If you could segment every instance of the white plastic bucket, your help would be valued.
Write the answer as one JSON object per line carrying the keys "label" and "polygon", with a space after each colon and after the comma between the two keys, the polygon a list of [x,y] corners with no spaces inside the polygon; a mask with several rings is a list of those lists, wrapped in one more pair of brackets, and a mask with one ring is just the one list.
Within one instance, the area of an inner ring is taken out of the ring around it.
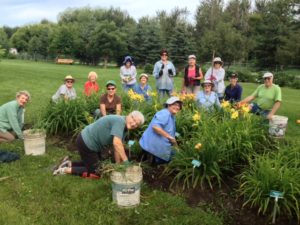
{"label": "white plastic bucket", "polygon": [[127,208],[134,207],[140,204],[140,192],[142,179],[143,177],[142,172],[142,168],[138,166],[133,166],[128,168],[123,172],[113,171],[111,175],[112,185],[112,195],[113,201],[115,201],[119,207],[125,207]]}
{"label": "white plastic bucket", "polygon": [[272,136],[277,137],[279,138],[284,137],[287,126],[288,121],[288,117],[276,115],[275,114],[269,122],[269,134]]}
{"label": "white plastic bucket", "polygon": [[24,144],[25,154],[28,155],[41,155],[45,154],[46,144],[46,135],[44,131],[42,130],[38,130],[28,129],[30,130],[26,130],[23,132],[24,140]]}

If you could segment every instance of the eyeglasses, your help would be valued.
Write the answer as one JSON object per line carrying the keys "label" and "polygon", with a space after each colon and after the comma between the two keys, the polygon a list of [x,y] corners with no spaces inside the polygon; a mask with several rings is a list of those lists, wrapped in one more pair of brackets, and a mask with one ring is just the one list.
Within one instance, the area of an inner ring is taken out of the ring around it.
{"label": "eyeglasses", "polygon": [[203,86],[205,87],[211,87],[211,85],[210,84],[206,84],[206,85]]}
{"label": "eyeglasses", "polygon": [[73,83],[73,81],[69,80],[70,81],[66,81],[66,83]]}
{"label": "eyeglasses", "polygon": [[115,90],[115,88],[107,88],[107,90]]}
{"label": "eyeglasses", "polygon": [[270,80],[272,78],[270,77],[265,77],[264,80]]}

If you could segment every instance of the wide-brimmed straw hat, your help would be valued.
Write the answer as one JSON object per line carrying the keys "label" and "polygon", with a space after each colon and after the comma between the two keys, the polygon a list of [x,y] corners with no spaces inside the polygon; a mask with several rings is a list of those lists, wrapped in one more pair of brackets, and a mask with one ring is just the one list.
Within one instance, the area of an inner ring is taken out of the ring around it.
{"label": "wide-brimmed straw hat", "polygon": [[140,79],[143,77],[145,77],[148,81],[149,77],[147,74],[143,73],[139,76],[139,80]]}
{"label": "wide-brimmed straw hat", "polygon": [[205,80],[202,84],[201,82],[201,86],[204,87],[205,84],[209,84],[213,87],[214,87],[214,83],[213,82],[209,80]]}
{"label": "wide-brimmed straw hat", "polygon": [[71,75],[67,75],[64,79],[64,81],[71,80],[74,82],[75,82],[75,80]]}
{"label": "wide-brimmed straw hat", "polygon": [[222,66],[223,64],[223,62],[220,57],[216,57],[213,59],[213,63],[221,63]]}
{"label": "wide-brimmed straw hat", "polygon": [[180,97],[172,96],[174,97],[170,97],[169,100],[168,98],[164,105],[165,107],[169,107],[168,106],[173,104],[177,102],[180,104],[180,109],[182,109],[183,102],[178,98]]}

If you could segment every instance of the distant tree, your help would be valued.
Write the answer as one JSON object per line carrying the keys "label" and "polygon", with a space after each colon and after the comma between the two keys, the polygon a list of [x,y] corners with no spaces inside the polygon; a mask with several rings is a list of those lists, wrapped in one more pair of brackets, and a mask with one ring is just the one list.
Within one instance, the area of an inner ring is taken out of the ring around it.
{"label": "distant tree", "polygon": [[10,40],[10,43],[11,47],[17,48],[18,52],[27,52],[28,50],[28,43],[30,40],[31,39],[30,28],[29,26],[25,26],[18,29],[12,36]]}
{"label": "distant tree", "polygon": [[148,63],[153,64],[159,57],[159,53],[162,47],[162,42],[161,37],[159,33],[159,26],[158,22],[155,18],[143,17],[138,22],[138,24],[135,32],[132,39],[130,40],[129,47],[129,52],[131,52],[134,56],[137,62],[144,65]]}
{"label": "distant tree", "polygon": [[190,54],[196,54],[196,43],[192,33],[188,30],[185,24],[178,24],[170,37],[167,47],[168,50],[171,58],[176,67],[181,68],[182,68],[184,64],[186,64],[187,60],[187,56]]}
{"label": "distant tree", "polygon": [[2,28],[0,28],[0,45],[1,45],[3,49],[8,50],[9,48],[9,42],[8,37],[4,29]]}
{"label": "distant tree", "polygon": [[2,57],[3,58],[6,53],[6,49],[4,49],[0,44],[0,62]]}

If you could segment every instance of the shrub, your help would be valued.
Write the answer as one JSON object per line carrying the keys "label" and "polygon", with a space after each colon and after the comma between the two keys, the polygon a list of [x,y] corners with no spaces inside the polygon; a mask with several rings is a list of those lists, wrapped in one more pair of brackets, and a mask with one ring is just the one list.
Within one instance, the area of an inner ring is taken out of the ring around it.
{"label": "shrub", "polygon": [[144,67],[144,72],[148,74],[152,74],[153,73],[154,65],[149,63],[146,63]]}
{"label": "shrub", "polygon": [[46,130],[48,134],[54,135],[58,134],[63,135],[70,135],[74,133],[79,127],[83,127],[84,125],[89,123],[90,119],[90,114],[86,111],[85,102],[79,99],[74,100],[66,101],[61,100],[57,103],[49,103],[43,116],[43,120],[42,121]]}
{"label": "shrub", "polygon": [[[193,110],[194,111],[182,110],[177,117],[177,129],[180,134],[179,143],[181,144],[179,150],[167,167],[165,172],[168,174],[176,174],[173,182],[179,182],[183,180],[183,188],[195,187],[207,183],[212,189],[214,180],[220,185],[222,173],[233,169],[237,165],[243,164],[259,152],[263,152],[267,149],[271,148],[274,144],[267,134],[267,127],[261,124],[265,124],[260,117],[254,115],[242,114],[240,111],[237,118],[231,116],[239,111],[232,112],[227,110],[221,111],[216,111],[210,114],[206,112],[201,112]],[[193,159],[201,160],[202,164],[199,168],[195,168],[194,180],[192,174],[193,171],[191,163]]]}
{"label": "shrub", "polygon": [[291,216],[295,215],[300,223],[300,156],[299,147],[293,146],[295,147],[288,147],[281,149],[277,152],[273,152],[262,156],[258,156],[250,161],[249,167],[245,169],[239,177],[240,184],[238,192],[243,196],[245,201],[244,206],[249,205],[252,207],[258,207],[258,213],[267,214],[271,214],[274,209],[274,198],[270,198],[270,191],[273,190],[283,192],[283,199],[278,199],[278,207],[275,208],[279,214],[285,214]]}
{"label": "shrub", "polygon": [[230,79],[229,78],[232,73],[237,73],[238,75],[239,81],[242,82],[256,82],[256,76],[253,75],[250,71],[246,70],[226,70],[226,79]]}

